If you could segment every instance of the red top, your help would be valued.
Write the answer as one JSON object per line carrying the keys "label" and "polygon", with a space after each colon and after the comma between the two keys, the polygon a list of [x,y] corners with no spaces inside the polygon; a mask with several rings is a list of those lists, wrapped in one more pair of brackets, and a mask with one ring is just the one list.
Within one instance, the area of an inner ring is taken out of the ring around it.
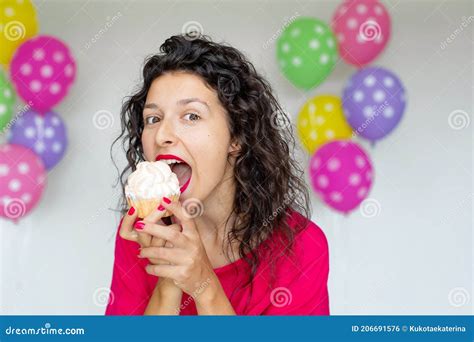
{"label": "red top", "polygon": [[[327,241],[323,232],[316,224],[293,211],[289,219],[291,228],[307,226],[294,237],[294,253],[290,256],[280,233],[273,234],[256,249],[263,259],[253,281],[253,293],[248,286],[244,288],[238,285],[244,285],[250,272],[250,266],[242,259],[215,269],[214,270],[237,315],[329,315],[329,300],[327,286],[329,267],[329,258]],[[105,315],[143,315],[157,281],[158,277],[147,274],[145,270],[148,260],[137,258],[137,243],[125,240],[117,234],[115,252],[115,257],[109,302]],[[184,292],[181,307],[181,315],[197,315],[196,308],[192,298]],[[274,261],[273,274],[274,283],[271,284],[272,268],[268,260]]]}

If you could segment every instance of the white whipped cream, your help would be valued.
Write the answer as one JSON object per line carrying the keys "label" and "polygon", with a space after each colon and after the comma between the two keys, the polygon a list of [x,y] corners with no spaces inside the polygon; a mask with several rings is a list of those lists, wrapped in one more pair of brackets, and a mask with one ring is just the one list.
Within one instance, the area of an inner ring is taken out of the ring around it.
{"label": "white whipped cream", "polygon": [[179,181],[175,173],[172,172],[168,164],[162,161],[149,162],[145,161],[137,164],[137,169],[128,176],[127,184],[125,187],[125,192],[126,196],[132,199],[149,199],[158,198],[160,199],[165,196],[175,194],[180,194]]}

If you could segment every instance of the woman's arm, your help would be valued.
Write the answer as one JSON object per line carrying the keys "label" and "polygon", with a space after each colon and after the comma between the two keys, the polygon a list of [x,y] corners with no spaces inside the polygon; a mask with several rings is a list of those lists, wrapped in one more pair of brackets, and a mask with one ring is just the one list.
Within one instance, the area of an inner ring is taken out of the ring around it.
{"label": "woman's arm", "polygon": [[143,315],[179,315],[182,295],[182,290],[175,285],[171,279],[167,278],[159,278],[159,279],[150,299],[145,311]]}
{"label": "woman's arm", "polygon": [[216,277],[215,273],[213,278],[201,293],[196,294],[195,298],[196,306],[197,311],[198,315],[236,315],[236,314],[221,285],[217,276]]}

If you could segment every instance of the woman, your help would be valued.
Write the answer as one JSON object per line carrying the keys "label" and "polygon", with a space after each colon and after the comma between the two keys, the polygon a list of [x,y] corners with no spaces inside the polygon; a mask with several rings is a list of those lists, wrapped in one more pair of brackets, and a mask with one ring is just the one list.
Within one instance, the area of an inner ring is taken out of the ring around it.
{"label": "woman", "polygon": [[[230,46],[213,42],[207,37],[192,37],[179,35],[168,38],[160,48],[160,53],[147,59],[143,72],[143,82],[140,89],[124,103],[121,114],[122,134],[116,140],[122,139],[129,164],[119,177],[123,188],[125,175],[141,160],[182,159],[189,170],[189,183],[177,203],[164,198],[160,207],[146,218],[138,221],[134,208],[123,207],[123,217],[116,240],[114,269],[109,304],[105,313],[109,315],[174,314],[189,315],[329,315],[329,302],[327,288],[329,261],[327,241],[321,229],[309,220],[310,214],[309,194],[303,179],[304,173],[292,157],[294,138],[288,125],[281,124],[281,119],[289,120],[273,95],[271,87],[241,52]],[[165,209],[173,213],[172,220],[160,219]],[[188,210],[189,203],[199,210]],[[180,186],[188,180],[180,178]]]}

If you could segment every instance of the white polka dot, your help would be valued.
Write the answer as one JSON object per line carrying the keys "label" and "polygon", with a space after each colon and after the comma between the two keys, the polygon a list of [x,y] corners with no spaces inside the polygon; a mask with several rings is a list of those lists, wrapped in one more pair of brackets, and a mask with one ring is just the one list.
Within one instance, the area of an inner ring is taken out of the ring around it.
{"label": "white polka dot", "polygon": [[310,133],[310,139],[315,140],[317,140],[317,134],[315,130],[312,130]]}
{"label": "white polka dot", "polygon": [[293,57],[292,61],[291,59],[291,64],[293,64],[295,66],[300,66],[301,64],[301,58],[297,56],[295,57]]}
{"label": "white polka dot", "polygon": [[51,94],[56,94],[60,92],[61,88],[60,84],[56,82],[55,82],[53,83],[52,83],[49,89]]}
{"label": "white polka dot", "polygon": [[328,170],[333,172],[337,171],[340,167],[341,166],[341,162],[336,158],[334,157],[330,159],[327,164],[327,168]]}
{"label": "white polka dot", "polygon": [[9,182],[8,186],[9,190],[13,192],[18,192],[21,188],[21,182],[17,179],[13,179]]}
{"label": "white polka dot", "polygon": [[356,173],[352,173],[349,177],[349,184],[353,186],[356,186],[360,184],[361,179],[360,175]]}
{"label": "white polka dot", "polygon": [[29,171],[29,165],[27,163],[23,162],[18,165],[18,169],[19,173],[23,174],[27,174]]}
{"label": "white polka dot", "polygon": [[64,54],[62,52],[58,51],[56,52],[55,52],[53,56],[53,60],[57,63],[60,63],[64,61]]}
{"label": "white polka dot", "polygon": [[6,206],[11,202],[11,198],[7,195],[5,197],[4,195],[1,199],[1,203],[2,202],[4,206]]}
{"label": "white polka dot", "polygon": [[372,87],[376,82],[376,78],[372,75],[368,75],[370,76],[365,77],[364,82],[363,80],[364,85],[368,87]]}
{"label": "white polka dot", "polygon": [[359,14],[363,14],[367,12],[367,7],[363,4],[359,4],[356,8],[356,9]]}
{"label": "white polka dot", "polygon": [[384,78],[383,82],[386,87],[390,88],[394,85],[394,81],[393,78],[387,76],[387,77]]}
{"label": "white polka dot", "polygon": [[54,137],[54,129],[50,127],[47,127],[44,132],[44,136],[47,138],[51,138]]}
{"label": "white polka dot", "polygon": [[316,105],[314,103],[310,103],[308,109],[310,114],[314,114],[316,110]]}
{"label": "white polka dot", "polygon": [[320,56],[320,60],[321,64],[327,64],[328,60],[329,62],[329,56],[327,54],[323,54]]}
{"label": "white polka dot", "polygon": [[53,117],[51,120],[51,122],[53,125],[54,126],[58,126],[60,125],[60,121],[57,117]]}
{"label": "white polka dot", "polygon": [[28,203],[30,202],[32,198],[31,194],[27,193],[25,193],[21,195],[21,199],[24,203]]}
{"label": "white polka dot", "polygon": [[12,95],[11,91],[9,91],[11,90],[7,88],[5,89],[4,90],[4,95],[6,98],[10,98]]}
{"label": "white polka dot", "polygon": [[374,7],[374,11],[376,14],[377,15],[381,15],[383,14],[383,10],[382,7],[377,5],[377,6]]}
{"label": "white polka dot", "polygon": [[317,184],[319,187],[320,188],[325,188],[329,185],[329,181],[327,177],[328,176],[323,175],[319,175],[317,178]]}
{"label": "white polka dot", "polygon": [[313,168],[311,169],[317,169],[320,165],[321,161],[319,157],[317,157],[313,159],[311,167]]}
{"label": "white polka dot", "polygon": [[319,25],[316,25],[314,29],[316,33],[321,34],[323,34],[325,31],[323,27]]}
{"label": "white polka dot", "polygon": [[62,144],[58,142],[55,142],[52,146],[52,148],[53,152],[57,153],[61,152],[62,148]]}
{"label": "white polka dot", "polygon": [[374,114],[374,112],[372,106],[365,106],[363,109],[363,113],[366,118],[371,118]]}
{"label": "white polka dot", "polygon": [[336,136],[335,135],[334,131],[329,129],[329,130],[326,131],[325,134],[328,139],[332,139]]}
{"label": "white polka dot", "polygon": [[334,108],[334,104],[330,103],[326,103],[324,106],[324,110],[328,112],[331,112]]}
{"label": "white polka dot", "polygon": [[47,78],[51,77],[53,73],[53,68],[49,65],[45,65],[41,67],[40,72],[42,76],[42,77]]}
{"label": "white polka dot", "polygon": [[384,108],[383,113],[384,117],[389,118],[393,117],[394,113],[394,109],[390,106],[386,106],[388,107]]}
{"label": "white polka dot", "polygon": [[4,115],[6,113],[7,109],[7,108],[5,104],[0,104],[0,116]]}
{"label": "white polka dot", "polygon": [[34,121],[36,126],[42,126],[44,124],[44,120],[43,117],[42,117],[38,115],[34,117]]}
{"label": "white polka dot", "polygon": [[367,193],[367,189],[366,187],[362,187],[360,188],[359,188],[357,192],[357,196],[360,198],[363,198]]}
{"label": "white polka dot", "polygon": [[312,39],[309,44],[309,47],[312,49],[318,49],[320,46],[320,44],[318,40],[316,39]]}
{"label": "white polka dot", "polygon": [[385,93],[384,91],[379,89],[373,93],[373,97],[374,101],[379,102],[379,103],[384,101],[386,97]]}
{"label": "white polka dot", "polygon": [[40,61],[44,59],[45,53],[43,49],[39,48],[40,49],[35,49],[33,53],[33,59],[37,60],[35,61]]}
{"label": "white polka dot", "polygon": [[296,37],[300,34],[300,30],[297,28],[293,29],[291,32],[291,36]]}
{"label": "white polka dot", "polygon": [[366,163],[363,157],[359,155],[355,157],[355,163],[357,167],[362,168],[364,167]]}
{"label": "white polka dot", "polygon": [[308,124],[308,120],[306,119],[302,119],[300,123],[302,127],[306,127]]}
{"label": "white polka dot", "polygon": [[40,141],[36,141],[35,146],[34,144],[34,149],[37,153],[41,154],[45,151],[46,147],[44,143],[45,142]]}
{"label": "white polka dot", "polygon": [[26,63],[24,64],[20,67],[20,71],[23,75],[27,76],[31,74],[32,70],[32,68],[30,64]]}
{"label": "white polka dot", "polygon": [[358,91],[355,91],[353,97],[354,101],[359,102],[363,101],[364,97],[364,93],[360,90],[356,90]]}
{"label": "white polka dot", "polygon": [[315,119],[315,121],[316,125],[320,125],[319,126],[323,124],[324,124],[325,120],[326,119],[322,116],[318,115]]}
{"label": "white polka dot", "polygon": [[14,16],[15,12],[13,8],[11,7],[6,7],[4,11],[4,13],[6,17],[10,17]]}
{"label": "white polka dot", "polygon": [[288,43],[284,43],[282,46],[282,51],[285,52],[289,52],[290,50],[290,45]]}
{"label": "white polka dot", "polygon": [[9,168],[8,165],[4,164],[0,164],[0,177],[2,177],[7,176],[9,172]]}
{"label": "white polka dot", "polygon": [[347,20],[347,27],[350,29],[355,29],[357,26],[357,20],[355,18],[351,18]]}
{"label": "white polka dot", "polygon": [[30,82],[30,87],[31,91],[35,92],[36,93],[40,91],[42,87],[42,85],[40,81],[38,80],[34,80]]}
{"label": "white polka dot", "polygon": [[341,202],[343,199],[343,197],[341,193],[339,192],[331,192],[330,195],[330,199],[335,202]]}

